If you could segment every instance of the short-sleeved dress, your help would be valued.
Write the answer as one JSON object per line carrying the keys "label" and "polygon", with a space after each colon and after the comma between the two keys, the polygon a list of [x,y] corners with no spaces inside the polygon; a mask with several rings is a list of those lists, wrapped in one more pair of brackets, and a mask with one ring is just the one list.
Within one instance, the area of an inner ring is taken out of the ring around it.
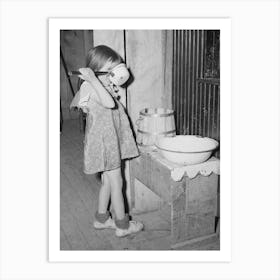
{"label": "short-sleeved dress", "polygon": [[[122,104],[115,98],[113,96],[111,91],[111,94],[114,99],[116,105],[115,108],[109,109],[104,107],[95,101],[90,94],[87,104],[89,111],[86,120],[86,127],[84,143],[84,172],[87,174],[93,174],[99,172],[111,170],[121,166],[121,160],[136,157],[140,154],[139,153],[129,122],[128,117]],[[111,89],[105,88],[109,91]]]}

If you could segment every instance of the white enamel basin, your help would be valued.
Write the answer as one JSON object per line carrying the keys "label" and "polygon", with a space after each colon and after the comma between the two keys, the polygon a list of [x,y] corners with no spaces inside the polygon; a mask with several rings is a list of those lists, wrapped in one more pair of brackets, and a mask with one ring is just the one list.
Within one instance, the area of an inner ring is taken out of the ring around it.
{"label": "white enamel basin", "polygon": [[172,162],[179,164],[185,165],[189,165],[201,163],[209,159],[212,153],[219,145],[217,141],[211,138],[198,136],[194,135],[179,135],[172,137],[163,137],[157,138],[155,145],[162,155],[167,159]]}

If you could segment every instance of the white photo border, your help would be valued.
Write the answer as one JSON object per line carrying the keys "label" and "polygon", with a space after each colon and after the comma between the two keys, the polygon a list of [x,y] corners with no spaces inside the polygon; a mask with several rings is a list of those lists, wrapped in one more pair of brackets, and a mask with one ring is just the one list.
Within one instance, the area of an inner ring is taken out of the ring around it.
{"label": "white photo border", "polygon": [[[228,18],[91,18],[50,18],[49,21],[49,261],[54,262],[152,262],[156,261],[159,262],[231,262],[231,124],[231,20]],[[182,29],[186,30],[197,29],[219,29],[221,33],[220,39],[221,83],[221,136],[222,140],[221,151],[221,176],[220,180],[221,188],[221,195],[220,214],[221,218],[220,231],[221,229],[220,242],[220,251],[123,251],[90,251],[60,251],[60,178],[59,115],[60,77],[59,50],[60,50],[60,30],[66,29],[93,30],[100,29],[106,30],[121,29]]]}

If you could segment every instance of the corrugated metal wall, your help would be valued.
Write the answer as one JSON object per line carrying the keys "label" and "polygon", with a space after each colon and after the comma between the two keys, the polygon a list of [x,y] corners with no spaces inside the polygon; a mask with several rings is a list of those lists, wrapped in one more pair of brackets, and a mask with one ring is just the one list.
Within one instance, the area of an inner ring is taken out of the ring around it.
{"label": "corrugated metal wall", "polygon": [[173,107],[175,111],[177,134],[207,136],[220,141],[220,91],[219,80],[215,79],[204,78],[204,71],[206,48],[206,30],[177,30],[173,32],[173,58],[172,97]]}

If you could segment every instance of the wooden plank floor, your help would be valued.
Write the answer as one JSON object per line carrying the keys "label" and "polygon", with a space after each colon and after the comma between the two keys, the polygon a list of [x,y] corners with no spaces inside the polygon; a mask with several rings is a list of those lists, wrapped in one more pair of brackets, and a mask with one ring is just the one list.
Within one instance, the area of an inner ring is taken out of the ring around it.
{"label": "wooden plank floor", "polygon": [[[169,210],[151,212],[139,215],[132,215],[135,219],[143,222],[145,226],[145,230],[135,235],[123,238],[117,238],[113,230],[95,230],[92,225],[94,214],[97,208],[97,201],[100,183],[93,175],[87,175],[83,173],[83,134],[80,132],[78,120],[71,120],[64,122],[60,140],[60,231],[60,249],[63,250],[170,250],[169,244],[170,228],[170,221],[167,220],[164,212]],[[219,239],[216,238],[209,243],[205,244],[205,242],[194,248],[190,247],[186,248],[183,247],[179,250],[219,250]]]}

